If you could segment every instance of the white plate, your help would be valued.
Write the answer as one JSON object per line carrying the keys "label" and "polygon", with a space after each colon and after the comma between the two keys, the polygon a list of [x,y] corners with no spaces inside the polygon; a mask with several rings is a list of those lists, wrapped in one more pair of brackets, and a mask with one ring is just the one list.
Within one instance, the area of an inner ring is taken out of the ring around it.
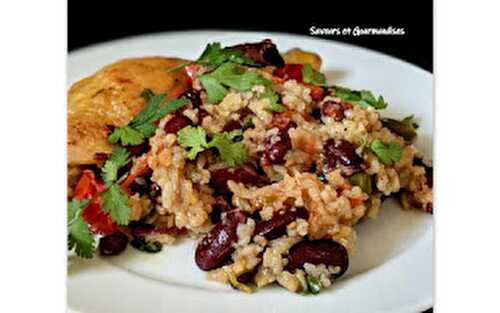
{"label": "white plate", "polygon": [[[364,221],[358,225],[358,249],[345,276],[330,288],[316,296],[301,296],[277,287],[268,287],[250,295],[235,291],[223,285],[206,281],[203,273],[194,264],[193,241],[185,240],[174,246],[165,248],[160,254],[149,255],[130,249],[118,257],[88,261],[70,258],[68,281],[68,305],[71,310],[83,312],[153,312],[157,313],[168,312],[289,312],[419,312],[431,307],[433,299],[433,220],[431,215],[410,211],[402,211],[395,201],[389,200],[384,203],[378,219]],[[219,41],[224,45],[271,38],[282,52],[294,46],[319,53],[324,61],[322,68],[330,81],[340,85],[371,90],[376,94],[383,94],[389,105],[383,116],[398,117],[415,114],[420,120],[418,147],[428,158],[432,157],[433,111],[433,79],[431,74],[403,61],[372,51],[349,45],[307,37],[283,34],[207,31],[156,34],[120,40],[93,46],[70,53],[68,60],[68,87],[79,79],[92,74],[101,67],[122,58],[153,55],[173,56],[195,59],[208,42]]]}

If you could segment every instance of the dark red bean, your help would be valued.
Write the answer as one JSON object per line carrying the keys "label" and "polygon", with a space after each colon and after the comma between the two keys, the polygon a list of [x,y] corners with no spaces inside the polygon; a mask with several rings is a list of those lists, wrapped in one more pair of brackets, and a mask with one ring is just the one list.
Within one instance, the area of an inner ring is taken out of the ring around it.
{"label": "dark red bean", "polygon": [[108,154],[106,153],[95,153],[93,157],[93,159],[101,164],[103,164],[108,158]]}
{"label": "dark red bean", "polygon": [[335,121],[341,121],[345,118],[344,111],[347,109],[352,108],[352,105],[348,104],[345,104],[339,101],[327,101],[322,104],[321,110],[321,114],[324,116],[333,117]]}
{"label": "dark red bean", "polygon": [[185,116],[179,113],[176,113],[165,125],[164,129],[167,134],[177,134],[178,131],[187,126],[191,125],[191,120]]}
{"label": "dark red bean", "polygon": [[226,200],[223,196],[217,196],[213,205],[212,206],[212,210],[210,214],[210,217],[213,224],[216,224],[220,222],[221,218],[221,214],[225,212],[231,211],[233,208],[229,202],[230,201]]}
{"label": "dark red bean", "polygon": [[227,181],[231,180],[242,183],[246,185],[256,185],[259,181],[259,177],[255,169],[250,165],[248,164],[241,167],[233,168],[224,168],[213,171],[211,173],[210,185],[219,193],[228,192]]}
{"label": "dark red bean", "polygon": [[349,266],[348,253],[344,246],[332,240],[326,239],[320,239],[322,240],[308,241],[301,241],[290,248],[288,258],[289,262],[287,267],[292,270],[303,267],[304,263],[310,263],[315,265],[324,264],[327,266],[331,265],[340,267],[341,268],[340,272],[334,275],[335,278],[343,275]]}
{"label": "dark red bean", "polygon": [[152,235],[165,234],[177,236],[186,235],[188,232],[186,228],[170,227],[156,227],[152,224],[147,223],[142,221],[131,221],[128,226],[128,230],[132,236],[137,236]]}
{"label": "dark red bean", "polygon": [[124,175],[129,171],[130,171],[133,165],[133,162],[130,161],[118,170],[118,177],[122,177]]}
{"label": "dark red bean", "polygon": [[199,92],[195,91],[197,90],[189,89],[191,90],[187,90],[180,95],[179,98],[184,98],[190,100],[190,101],[192,104],[193,108],[197,108],[201,107],[202,103],[202,101]]}
{"label": "dark red bean", "polygon": [[208,112],[201,106],[203,105],[199,92],[193,89],[191,89],[186,91],[179,96],[179,98],[185,98],[191,101],[193,108],[198,109],[198,124],[202,124],[201,123],[204,117],[208,115]]}
{"label": "dark red bean", "polygon": [[267,137],[265,141],[264,148],[264,157],[265,163],[270,164],[281,164],[285,163],[285,156],[287,151],[291,149],[291,142],[287,132],[285,131],[280,131],[278,134]]}
{"label": "dark red bean", "polygon": [[254,114],[253,113],[248,107],[244,107],[240,109],[236,112],[239,114],[239,119],[240,123],[244,123],[250,115]]}
{"label": "dark red bean", "polygon": [[233,245],[238,239],[236,230],[239,223],[245,223],[246,219],[246,215],[245,212],[233,210],[224,215],[221,222],[213,227],[211,231],[204,237],[198,245],[195,252],[195,261],[199,268],[206,271],[214,269],[224,265],[230,259],[231,255],[234,250]]}
{"label": "dark red bean", "polygon": [[275,44],[269,39],[262,40],[264,41],[253,43],[247,43],[233,46],[228,48],[240,51],[244,56],[252,60],[258,64],[263,66],[267,65],[271,65],[281,67],[285,64],[284,60],[281,56]]}
{"label": "dark red bean", "polygon": [[258,265],[251,270],[252,271],[246,272],[237,277],[237,281],[244,284],[250,283],[254,278],[256,274],[258,269]]}
{"label": "dark red bean", "polygon": [[150,147],[148,143],[146,142],[143,143],[138,145],[130,146],[128,146],[126,147],[128,152],[133,156],[139,156],[149,151]]}
{"label": "dark red bean", "polygon": [[161,194],[161,188],[156,182],[152,182],[150,185],[148,192],[148,198],[154,202],[156,202],[158,196],[159,197]]}
{"label": "dark red bean", "polygon": [[364,167],[363,160],[355,151],[356,147],[352,144],[346,141],[342,140],[337,141],[333,139],[329,139],[324,145],[323,150],[327,161],[328,167],[331,170],[340,167],[344,175],[349,176],[356,172],[360,170]]}
{"label": "dark red bean", "polygon": [[285,234],[287,225],[293,222],[298,218],[301,218],[307,220],[309,215],[308,211],[304,208],[300,207],[298,208],[292,207],[294,208],[283,209],[275,212],[270,220],[262,221],[256,224],[253,236],[257,235],[261,235],[270,240],[275,239]]}
{"label": "dark red bean", "polygon": [[99,242],[99,249],[100,255],[105,256],[109,256],[118,255],[126,249],[129,239],[125,234],[119,232],[113,234],[102,237]]}
{"label": "dark red bean", "polygon": [[239,121],[233,120],[229,120],[224,126],[222,130],[224,132],[229,132],[237,129],[241,129],[242,127],[241,123]]}

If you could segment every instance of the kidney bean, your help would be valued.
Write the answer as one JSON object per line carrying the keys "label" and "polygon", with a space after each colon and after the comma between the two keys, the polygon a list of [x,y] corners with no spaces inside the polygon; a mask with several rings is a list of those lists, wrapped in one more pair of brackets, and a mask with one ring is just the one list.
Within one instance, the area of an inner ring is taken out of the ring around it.
{"label": "kidney bean", "polygon": [[252,185],[256,185],[259,181],[259,177],[255,169],[249,164],[243,166],[235,168],[224,168],[213,171],[211,173],[210,185],[219,193],[224,193],[229,191],[227,185],[227,181],[231,180],[245,184]]}
{"label": "kidney bean", "polygon": [[252,271],[246,272],[237,277],[237,281],[244,284],[250,283],[252,281],[258,270],[258,265],[251,270]]}
{"label": "kidney bean", "polygon": [[253,236],[257,235],[261,235],[270,240],[275,239],[286,233],[286,229],[287,225],[299,218],[307,220],[309,215],[308,211],[304,207],[294,208],[283,209],[275,212],[270,220],[262,221],[256,224],[254,231]]}
{"label": "kidney bean", "polygon": [[239,121],[242,123],[244,123],[249,115],[252,115],[253,113],[248,107],[244,107],[240,109],[236,112],[239,114]]}
{"label": "kidney bean", "polygon": [[195,254],[195,261],[199,268],[206,271],[214,269],[224,265],[230,259],[231,255],[234,250],[233,243],[237,242],[238,238],[236,230],[239,223],[244,223],[246,220],[246,214],[242,211],[233,210],[224,215],[221,222],[214,226],[210,232],[201,240],[196,249]]}
{"label": "kidney bean", "polygon": [[175,134],[180,130],[185,127],[191,125],[191,120],[185,116],[179,113],[177,113],[165,124],[164,129],[167,134],[171,134],[169,133]]}
{"label": "kidney bean", "polygon": [[341,168],[343,175],[349,176],[358,171],[362,169],[364,165],[361,157],[356,154],[354,145],[348,142],[343,140],[338,140],[330,139],[323,145],[324,154],[327,160],[328,168],[331,170],[335,169],[337,166]]}
{"label": "kidney bean", "polygon": [[244,56],[252,60],[256,63],[263,66],[267,65],[271,65],[281,67],[285,64],[284,60],[281,56],[275,44],[269,39],[264,40],[256,43],[248,43],[232,46],[228,48],[240,51]]}
{"label": "kidney bean", "polygon": [[242,127],[241,123],[239,121],[233,120],[229,120],[224,126],[222,130],[224,132],[229,132],[237,129],[241,129]]}
{"label": "kidney bean", "polygon": [[321,109],[321,114],[324,116],[333,117],[335,121],[341,121],[345,118],[344,111],[353,107],[349,104],[345,104],[339,101],[334,101],[330,100],[323,103]]}
{"label": "kidney bean", "polygon": [[180,98],[184,98],[190,100],[192,104],[193,108],[198,108],[202,105],[202,101],[200,96],[198,92],[192,89],[190,89],[185,91],[178,97]]}
{"label": "kidney bean", "polygon": [[284,158],[287,152],[287,151],[291,149],[291,142],[288,133],[280,130],[278,134],[270,136],[265,139],[264,148],[264,157],[265,163],[270,164],[282,164],[286,162]]}
{"label": "kidney bean", "polygon": [[128,152],[133,156],[139,156],[149,151],[150,149],[149,143],[145,142],[144,143],[137,145],[132,146],[128,146],[126,147]]}
{"label": "kidney bean", "polygon": [[172,227],[156,227],[152,224],[147,223],[143,221],[131,221],[128,225],[128,230],[132,236],[137,236],[152,235],[165,234],[177,236],[186,235],[188,232],[186,228],[179,228],[174,226]]}
{"label": "kidney bean", "polygon": [[212,210],[210,214],[210,217],[213,224],[216,224],[220,222],[221,218],[221,214],[225,212],[231,211],[233,208],[229,202],[230,201],[226,200],[223,196],[217,196],[213,205],[212,206]]}
{"label": "kidney bean", "polygon": [[204,117],[208,115],[208,112],[201,106],[203,105],[199,92],[193,89],[191,89],[186,91],[179,96],[179,98],[185,98],[191,101],[193,108],[199,109],[198,110],[198,124],[202,124],[201,123]]}
{"label": "kidney bean", "polygon": [[110,256],[117,255],[124,251],[127,246],[129,239],[124,233],[118,232],[113,234],[102,237],[99,242],[99,249],[100,255],[105,256]]}
{"label": "kidney bean", "polygon": [[349,263],[347,251],[344,246],[335,241],[327,239],[319,239],[321,240],[309,241],[301,241],[290,248],[288,258],[289,262],[287,266],[292,270],[302,267],[306,263],[310,263],[316,265],[323,264],[328,265],[338,266],[341,268],[340,272],[334,275],[335,278],[344,274],[348,267]]}

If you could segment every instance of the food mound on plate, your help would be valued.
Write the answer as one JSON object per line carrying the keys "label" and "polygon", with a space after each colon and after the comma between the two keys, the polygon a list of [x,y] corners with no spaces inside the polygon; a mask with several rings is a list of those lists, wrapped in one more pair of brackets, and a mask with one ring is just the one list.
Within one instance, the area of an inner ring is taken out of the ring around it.
{"label": "food mound on plate", "polygon": [[68,125],[68,247],[82,257],[93,257],[96,248],[102,256],[120,254],[128,245],[147,253],[160,252],[164,244],[173,244],[177,238],[188,236],[198,242],[194,255],[197,266],[207,273],[208,279],[226,283],[246,293],[274,282],[296,293],[318,293],[344,274],[355,251],[356,237],[355,225],[363,218],[375,218],[384,198],[393,195],[398,197],[403,208],[432,213],[432,171],[412,143],[415,139],[418,126],[412,115],[402,119],[382,118],[380,112],[388,105],[381,95],[377,97],[367,90],[354,90],[328,83],[320,71],[321,59],[317,54],[295,49],[281,55],[272,40],[222,48],[219,43],[210,43],[196,61],[156,57],[124,60],[109,66],[75,84],[69,92]]}

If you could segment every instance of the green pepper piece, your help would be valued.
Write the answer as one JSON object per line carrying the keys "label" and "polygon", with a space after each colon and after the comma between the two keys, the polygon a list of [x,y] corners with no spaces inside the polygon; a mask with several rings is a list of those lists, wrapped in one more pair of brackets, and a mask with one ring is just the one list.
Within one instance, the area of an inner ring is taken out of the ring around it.
{"label": "green pepper piece", "polygon": [[318,278],[315,277],[311,275],[307,275],[306,279],[307,281],[309,291],[313,294],[317,294],[321,291],[322,287],[322,285]]}
{"label": "green pepper piece", "polygon": [[385,128],[386,127],[390,129],[390,130],[404,138],[407,142],[411,142],[416,138],[417,134],[414,127],[411,123],[407,122],[406,119],[401,121],[399,120],[388,118],[384,118],[380,120]]}
{"label": "green pepper piece", "polygon": [[364,173],[357,173],[349,177],[349,179],[348,179],[351,184],[359,186],[365,194],[371,195],[372,191],[372,180],[370,176],[368,174]]}

